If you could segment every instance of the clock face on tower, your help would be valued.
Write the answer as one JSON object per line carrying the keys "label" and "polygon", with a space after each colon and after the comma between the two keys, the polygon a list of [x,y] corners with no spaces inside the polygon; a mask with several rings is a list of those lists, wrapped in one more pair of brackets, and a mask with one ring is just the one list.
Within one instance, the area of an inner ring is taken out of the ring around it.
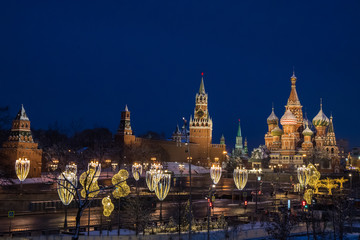
{"label": "clock face on tower", "polygon": [[197,113],[197,117],[200,118],[202,118],[204,116],[204,112],[200,109]]}

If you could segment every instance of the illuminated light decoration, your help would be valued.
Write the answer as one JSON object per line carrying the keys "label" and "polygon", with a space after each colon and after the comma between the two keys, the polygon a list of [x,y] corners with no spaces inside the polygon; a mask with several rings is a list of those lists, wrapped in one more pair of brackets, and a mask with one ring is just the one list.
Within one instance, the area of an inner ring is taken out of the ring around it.
{"label": "illuminated light decoration", "polygon": [[162,201],[166,198],[170,189],[171,183],[171,174],[162,171],[158,171],[153,179],[153,183],[155,186],[155,193],[159,200]]}
{"label": "illuminated light decoration", "polygon": [[132,165],[132,173],[135,180],[137,181],[139,180],[142,173],[142,165],[137,163],[136,163]]}
{"label": "illuminated light decoration", "polygon": [[210,175],[212,180],[214,184],[217,184],[219,181],[221,177],[222,171],[222,169],[219,164],[213,164],[211,168],[210,169]]}
{"label": "illuminated light decoration", "polygon": [[85,199],[88,194],[88,197],[92,198],[96,196],[99,192],[99,190],[100,190],[97,182],[97,178],[95,176],[95,171],[94,169],[90,169],[90,170],[83,172],[80,176],[79,181],[83,188],[81,192],[81,196]]}
{"label": "illuminated light decoration", "polygon": [[297,174],[298,180],[301,186],[305,188],[308,184],[309,180],[309,172],[310,172],[308,168],[304,166],[302,167],[298,167],[297,170]]}
{"label": "illuminated light decoration", "polygon": [[16,160],[15,165],[16,174],[19,180],[22,182],[25,180],[28,175],[30,168],[30,160],[29,160],[26,158],[20,158]]}
{"label": "illuminated light decoration", "polygon": [[146,182],[148,189],[152,192],[154,191],[156,186],[155,185],[156,181],[154,181],[154,179],[156,180],[157,178],[157,173],[164,167],[160,164],[152,164],[150,170],[146,171]]}
{"label": "illuminated light decoration", "polygon": [[92,161],[88,164],[88,170],[94,170],[95,175],[94,176],[94,181],[97,181],[101,173],[101,164],[97,161],[94,160]]}
{"label": "illuminated light decoration", "polygon": [[238,166],[235,170],[234,168],[233,176],[235,184],[238,190],[243,190],[247,183],[248,177],[248,171],[245,169],[240,169]]}
{"label": "illuminated light decoration", "polygon": [[114,198],[118,199],[121,197],[125,197],[130,194],[130,187],[127,185],[126,180],[128,179],[129,175],[128,171],[124,169],[120,169],[118,173],[113,176],[112,180],[112,184],[116,187],[112,194],[113,194]]}
{"label": "illuminated light decoration", "polygon": [[328,195],[332,195],[332,189],[337,187],[338,185],[334,183],[335,181],[334,179],[326,178],[327,179],[323,179],[319,181],[320,183],[319,182],[319,187],[322,187],[327,188],[328,192]]}
{"label": "illuminated light decoration", "polygon": [[314,188],[315,188],[317,183],[321,176],[320,172],[318,171],[317,171],[316,167],[312,164],[308,164],[308,166],[307,166],[309,178],[308,185]]}
{"label": "illuminated light decoration", "polygon": [[340,189],[343,189],[343,183],[347,182],[348,180],[349,179],[344,179],[344,177],[337,179],[335,179],[335,183],[336,182],[340,184]]}
{"label": "illuminated light decoration", "polygon": [[57,180],[57,191],[60,199],[63,204],[67,206],[68,205],[72,202],[76,193],[77,182],[77,178],[75,174],[73,172],[69,171],[64,171],[64,172],[60,174]]}
{"label": "illuminated light decoration", "polygon": [[74,163],[73,163],[66,165],[65,171],[66,169],[66,171],[70,171],[73,172],[76,176],[77,172],[77,165]]}
{"label": "illuminated light decoration", "polygon": [[109,196],[102,198],[103,212],[104,216],[109,217],[114,209],[114,205],[111,201],[110,197]]}
{"label": "illuminated light decoration", "polygon": [[130,187],[126,184],[128,183],[124,182],[120,184],[119,184],[113,192],[114,193],[112,193],[115,199],[119,199],[119,198],[128,196],[130,193]]}
{"label": "illuminated light decoration", "polygon": [[204,74],[202,71],[201,75],[203,76]]}
{"label": "illuminated light decoration", "polygon": [[304,194],[304,198],[306,202],[310,205],[312,201],[311,202],[314,193],[312,189],[307,189]]}
{"label": "illuminated light decoration", "polygon": [[115,171],[116,171],[118,164],[119,163],[111,163],[112,170]]}
{"label": "illuminated light decoration", "polygon": [[122,170],[118,170],[120,171],[112,177],[112,183],[115,187],[116,186],[125,181],[128,179],[129,175],[128,171],[124,169],[120,169]]}

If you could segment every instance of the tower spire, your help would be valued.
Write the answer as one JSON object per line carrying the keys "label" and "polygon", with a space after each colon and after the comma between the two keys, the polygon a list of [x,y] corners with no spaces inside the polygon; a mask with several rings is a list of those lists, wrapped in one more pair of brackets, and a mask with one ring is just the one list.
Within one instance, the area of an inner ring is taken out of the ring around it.
{"label": "tower spire", "polygon": [[241,131],[240,118],[238,121],[239,123],[238,128],[237,137],[242,137]]}
{"label": "tower spire", "polygon": [[202,71],[201,75],[202,77],[201,78],[201,82],[199,90],[199,94],[205,94],[205,90],[203,77],[204,73]]}
{"label": "tower spire", "polygon": [[320,98],[320,110],[322,110],[322,98]]}
{"label": "tower spire", "polygon": [[125,110],[127,113],[129,111],[128,108],[128,107],[126,103]]}

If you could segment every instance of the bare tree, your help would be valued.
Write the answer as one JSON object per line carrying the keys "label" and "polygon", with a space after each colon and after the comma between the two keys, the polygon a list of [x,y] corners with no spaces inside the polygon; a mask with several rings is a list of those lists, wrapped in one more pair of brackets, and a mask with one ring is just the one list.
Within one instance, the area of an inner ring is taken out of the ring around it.
{"label": "bare tree", "polygon": [[265,229],[272,239],[275,239],[284,240],[288,239],[291,234],[292,229],[296,226],[297,222],[296,218],[295,217],[291,215],[291,213],[284,208],[280,212],[280,213],[273,215],[273,219],[272,220],[267,222],[267,225]]}

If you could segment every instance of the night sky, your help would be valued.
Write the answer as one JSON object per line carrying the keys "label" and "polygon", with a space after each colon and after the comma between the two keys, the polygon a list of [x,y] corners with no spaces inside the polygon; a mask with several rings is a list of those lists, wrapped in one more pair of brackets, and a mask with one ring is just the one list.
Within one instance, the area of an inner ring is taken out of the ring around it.
{"label": "night sky", "polygon": [[165,133],[168,138],[183,116],[189,117],[193,113],[196,93],[199,88],[202,72],[204,72],[205,89],[209,96],[209,111],[214,123],[213,143],[218,143],[223,132],[228,145],[234,145],[238,119],[241,119],[243,135],[247,137],[251,148],[264,143],[264,135],[267,130],[266,119],[271,112],[271,106],[274,101],[276,114],[280,118],[284,112],[284,106],[290,93],[290,78],[294,66],[298,80],[297,89],[300,100],[311,120],[319,110],[319,98],[323,98],[324,112],[329,117],[333,112],[336,137],[349,139],[351,147],[360,145],[359,97],[360,81],[360,1],[258,1],[178,0],[138,1],[1,1],[0,6],[0,106],[10,106],[12,118],[23,103],[34,128],[46,128],[57,121],[63,130],[68,132],[72,121],[82,126],[78,130],[96,127],[106,127],[115,133],[119,123],[121,111],[127,103],[132,115],[132,126],[137,136],[151,130]]}

